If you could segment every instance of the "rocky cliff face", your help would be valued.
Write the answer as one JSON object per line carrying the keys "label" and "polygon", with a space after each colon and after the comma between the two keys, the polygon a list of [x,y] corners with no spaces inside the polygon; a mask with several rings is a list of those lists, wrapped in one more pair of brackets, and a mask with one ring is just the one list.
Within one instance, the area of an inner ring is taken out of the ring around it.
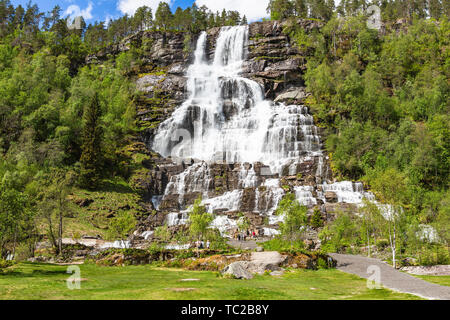
{"label": "rocky cliff face", "polygon": [[[276,234],[278,219],[272,215],[279,201],[288,192],[294,193],[300,201],[310,209],[309,214],[317,207],[325,219],[331,219],[338,208],[356,209],[356,205],[364,195],[362,185],[350,183],[345,185],[332,184],[332,176],[327,157],[321,152],[320,130],[315,126],[307,108],[302,107],[307,96],[302,75],[306,67],[306,61],[283,30],[286,25],[280,22],[257,22],[248,27],[248,39],[245,43],[246,57],[242,64],[240,76],[259,84],[263,90],[264,98],[279,103],[284,103],[286,115],[302,124],[302,130],[295,129],[296,137],[288,136],[302,146],[294,148],[301,159],[281,167],[280,172],[272,172],[269,167],[261,162],[250,163],[219,161],[206,163],[195,159],[180,161],[162,156],[155,152],[149,152],[152,158],[147,165],[148,170],[135,183],[143,191],[150,210],[155,211],[135,235],[141,234],[165,223],[174,229],[180,228],[186,220],[184,210],[200,196],[204,197],[204,201],[210,211],[219,216],[214,223],[221,231],[234,230],[240,213],[244,213],[249,219],[253,228],[266,235]],[[143,131],[142,142],[150,150],[158,129],[188,97],[187,70],[195,60],[194,51],[198,38],[191,39],[180,33],[144,32],[133,36],[95,56],[88,57],[89,64],[99,62],[109,54],[117,54],[134,46],[143,49],[144,73],[138,75],[136,81],[138,89],[145,94],[139,102],[138,117]],[[223,84],[223,121],[229,121],[239,112],[252,107],[246,106],[242,110],[233,101],[239,84]],[[208,61],[213,61],[221,29],[215,28],[207,31],[205,42],[205,56]],[[200,109],[194,105],[190,107],[189,124],[201,118]],[[303,20],[297,21],[307,32],[320,27],[319,23]],[[317,238],[314,230],[310,230],[310,238]],[[280,129],[279,134],[284,134],[287,129]],[[302,153],[298,148],[312,151]],[[185,127],[193,132],[194,127]]]}

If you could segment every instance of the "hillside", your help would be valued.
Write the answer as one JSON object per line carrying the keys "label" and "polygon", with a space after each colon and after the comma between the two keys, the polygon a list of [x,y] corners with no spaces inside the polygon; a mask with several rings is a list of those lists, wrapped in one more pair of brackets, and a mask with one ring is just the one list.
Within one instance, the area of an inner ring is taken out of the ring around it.
{"label": "hillside", "polygon": [[[137,27],[110,43],[88,43],[92,38],[74,33],[27,28],[3,29],[0,44],[0,246],[2,259],[14,254],[25,260],[35,255],[36,244],[47,242],[55,253],[61,254],[64,238],[96,238],[104,240],[128,240],[132,245],[147,248],[153,244],[179,246],[207,236],[220,247],[224,245],[222,238],[250,230],[273,246],[376,255],[387,260],[397,259],[401,264],[449,264],[449,105],[449,23],[446,16],[438,20],[421,17],[386,22],[380,30],[369,29],[366,17],[358,15],[302,18],[294,15],[247,25],[243,19],[208,23],[188,31],[180,27],[165,28],[161,25],[150,30]],[[210,235],[205,231],[193,232],[188,224],[190,214],[210,219],[209,224],[219,230]]]}

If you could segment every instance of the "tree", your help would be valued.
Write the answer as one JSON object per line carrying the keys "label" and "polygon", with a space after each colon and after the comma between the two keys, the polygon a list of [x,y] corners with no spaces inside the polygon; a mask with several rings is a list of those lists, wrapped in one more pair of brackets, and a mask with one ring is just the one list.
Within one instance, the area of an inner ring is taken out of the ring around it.
{"label": "tree", "polygon": [[171,11],[170,6],[165,2],[160,2],[155,15],[155,24],[160,30],[167,31],[169,30],[173,23],[173,15]]}
{"label": "tree", "polygon": [[120,212],[118,215],[110,220],[108,231],[112,239],[118,239],[123,240],[127,238],[136,227],[137,223],[136,217],[130,212]]}
{"label": "tree", "polygon": [[380,212],[383,216],[385,220],[383,227],[385,232],[388,236],[392,253],[393,266],[396,267],[397,244],[399,233],[400,224],[403,219],[403,205],[406,201],[405,196],[406,187],[405,178],[402,174],[393,168],[390,168],[382,173],[377,174],[371,184],[375,192],[386,204],[380,210]]}
{"label": "tree", "polygon": [[313,214],[311,218],[310,225],[314,228],[318,229],[323,227],[324,225],[324,221],[320,210],[321,209],[315,208]]}
{"label": "tree", "polygon": [[81,164],[80,181],[82,186],[90,189],[94,189],[98,186],[100,178],[101,170],[102,152],[101,148],[103,131],[101,124],[101,117],[102,113],[97,94],[95,94],[91,103],[86,106],[83,115],[83,121],[84,121],[82,137],[83,137],[82,152],[80,160]]}
{"label": "tree", "polygon": [[145,6],[138,8],[135,13],[132,20],[133,30],[136,31],[141,31],[149,29],[151,26],[153,18],[152,9],[146,6]]}
{"label": "tree", "polygon": [[307,18],[308,16],[308,11],[307,0],[295,0],[294,3],[294,8],[295,16],[298,17],[303,18]]}
{"label": "tree", "polygon": [[241,215],[237,223],[238,228],[240,232],[244,232],[248,230],[250,227],[250,222],[248,218],[242,214]]}
{"label": "tree", "polygon": [[[362,214],[361,233],[366,239],[367,243],[368,253],[368,257],[371,257],[371,237],[375,238],[376,226],[376,218],[379,217],[379,209],[376,204],[370,201],[365,200],[364,206],[360,208],[360,213]],[[376,244],[376,239],[374,239],[373,244]]]}
{"label": "tree", "polygon": [[267,8],[267,12],[270,13],[272,21],[273,20],[282,20],[287,18],[293,16],[294,12],[294,7],[293,3],[289,0],[270,0],[270,1]]}
{"label": "tree", "polygon": [[203,199],[198,198],[195,202],[191,211],[189,214],[189,231],[191,236],[196,239],[200,241],[205,239],[207,234],[208,229],[214,219],[213,215],[207,212],[205,207],[201,205]]}
{"label": "tree", "polygon": [[[67,176],[62,170],[58,170],[50,175],[49,180],[50,185],[43,190],[43,198],[39,205],[41,215],[47,223],[48,231],[48,235],[57,255],[61,255],[63,251],[62,243],[64,228],[64,217],[70,215],[72,211],[68,197],[71,192],[71,187]],[[57,231],[55,231],[55,226],[57,223]],[[57,221],[56,223],[54,222],[55,216]]]}
{"label": "tree", "polygon": [[15,256],[15,250],[19,239],[22,235],[21,232],[23,231],[24,223],[27,219],[27,204],[26,197],[20,192],[12,188],[6,188],[3,184],[0,188],[0,258],[6,258],[8,254],[6,250],[7,243],[12,243],[12,256]]}
{"label": "tree", "polygon": [[280,225],[281,235],[287,240],[293,243],[299,240],[304,232],[306,228],[307,222],[307,208],[301,205],[297,199],[296,201],[295,195],[289,192],[281,201],[276,211],[276,215],[284,216],[284,221]]}

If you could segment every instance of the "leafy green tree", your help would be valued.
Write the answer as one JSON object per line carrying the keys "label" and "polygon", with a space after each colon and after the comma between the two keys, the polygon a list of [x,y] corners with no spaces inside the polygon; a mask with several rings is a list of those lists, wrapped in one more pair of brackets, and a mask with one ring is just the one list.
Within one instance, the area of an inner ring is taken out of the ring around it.
{"label": "leafy green tree", "polygon": [[249,219],[242,214],[241,214],[240,218],[239,218],[237,223],[239,231],[242,232],[243,232],[247,231],[250,227],[250,223]]}
{"label": "leafy green tree", "polygon": [[294,12],[294,7],[293,3],[289,0],[270,0],[269,5],[268,3],[267,12],[271,14],[270,15],[272,20],[282,20],[287,18],[293,16]]}
{"label": "leafy green tree", "polygon": [[190,235],[194,238],[198,240],[206,240],[207,231],[214,219],[213,215],[207,212],[205,207],[201,205],[203,199],[199,198],[195,202],[191,211],[189,214],[189,229]]}
{"label": "leafy green tree", "polygon": [[0,258],[6,259],[7,255],[7,245],[12,243],[12,250],[11,254],[15,256],[16,247],[20,238],[23,237],[24,223],[28,221],[27,212],[27,198],[20,192],[11,188],[6,188],[2,185],[0,188]]}
{"label": "leafy green tree", "polygon": [[320,210],[321,209],[315,208],[312,217],[311,215],[310,225],[314,228],[318,229],[324,227],[324,225],[325,223]]}
{"label": "leafy green tree", "polygon": [[136,227],[137,223],[136,217],[130,212],[120,212],[119,214],[110,220],[108,230],[109,234],[112,239],[118,239],[123,240],[127,238]]}
{"label": "leafy green tree", "polygon": [[172,235],[169,229],[166,225],[162,226],[161,226],[155,229],[155,234],[154,232],[155,237],[159,238],[162,242],[167,243],[172,239]]}
{"label": "leafy green tree", "polygon": [[292,243],[296,242],[301,239],[301,237],[306,230],[307,222],[307,208],[301,205],[296,199],[294,194],[289,193],[281,200],[276,212],[276,214],[284,217],[284,221],[280,225],[281,235],[288,241]]}
{"label": "leafy green tree", "polygon": [[319,237],[322,241],[322,247],[325,251],[332,252],[348,252],[351,246],[358,245],[361,238],[359,231],[356,225],[355,221],[352,217],[348,212],[337,212],[337,216],[335,220],[329,225],[328,225],[319,233]]}
{"label": "leafy green tree", "polygon": [[165,2],[160,2],[156,12],[155,15],[155,25],[160,29],[164,31],[165,31],[169,30],[173,23],[173,15],[171,11],[170,6]]}
{"label": "leafy green tree", "polygon": [[101,117],[102,113],[97,94],[96,93],[90,104],[85,107],[83,118],[84,122],[83,133],[83,137],[82,154],[80,160],[81,165],[80,180],[81,185],[90,189],[95,189],[98,185],[101,177],[102,153],[101,147],[103,131],[101,124]]}
{"label": "leafy green tree", "polygon": [[43,197],[39,205],[40,216],[43,218],[47,225],[49,238],[57,255],[61,255],[63,252],[62,242],[64,230],[64,217],[72,215],[73,211],[70,204],[69,196],[72,188],[65,173],[61,170],[56,170],[49,176],[48,181],[49,185],[43,190]]}

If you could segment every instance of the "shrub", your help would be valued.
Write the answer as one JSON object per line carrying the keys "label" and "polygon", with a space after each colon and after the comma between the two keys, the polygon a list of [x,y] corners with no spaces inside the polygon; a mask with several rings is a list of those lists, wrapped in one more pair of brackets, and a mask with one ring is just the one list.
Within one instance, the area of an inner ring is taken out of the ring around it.
{"label": "shrub", "polygon": [[317,261],[317,267],[320,269],[328,269],[329,267],[328,263],[327,262],[324,258],[320,257],[319,257]]}
{"label": "shrub", "polygon": [[0,270],[5,269],[11,267],[14,263],[13,261],[9,261],[2,259],[0,259]]}
{"label": "shrub", "polygon": [[419,254],[419,258],[418,261],[420,265],[428,266],[437,265],[446,265],[450,264],[450,256],[447,248],[441,245],[435,245],[428,248],[427,248]]}
{"label": "shrub", "polygon": [[310,220],[310,226],[317,229],[320,228],[322,228],[324,225],[324,221],[322,217],[322,214],[320,210],[316,208],[314,211],[313,215]]}
{"label": "shrub", "polygon": [[376,245],[379,250],[382,250],[388,247],[389,245],[389,241],[385,239],[379,239],[381,240],[377,240]]}
{"label": "shrub", "polygon": [[301,240],[290,242],[292,241],[287,241],[279,237],[278,237],[269,241],[259,244],[262,245],[265,251],[276,251],[280,252],[284,251],[303,252],[305,251],[305,245],[303,241]]}

